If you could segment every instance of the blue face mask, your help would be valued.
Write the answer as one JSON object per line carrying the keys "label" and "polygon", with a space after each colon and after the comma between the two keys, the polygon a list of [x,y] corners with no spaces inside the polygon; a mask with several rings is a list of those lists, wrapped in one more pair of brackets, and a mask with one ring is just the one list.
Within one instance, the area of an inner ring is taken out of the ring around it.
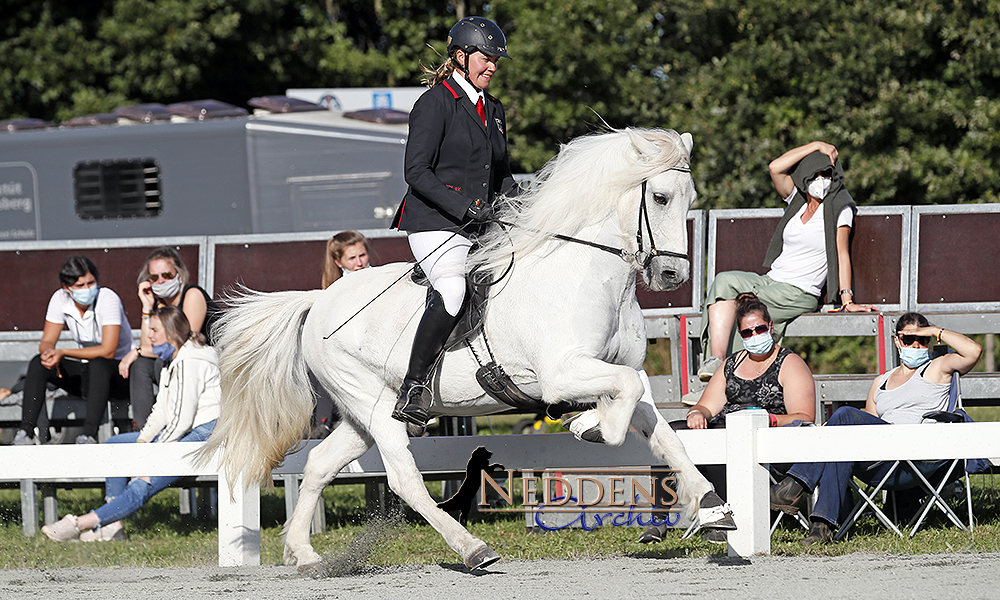
{"label": "blue face mask", "polygon": [[70,291],[75,302],[82,306],[90,306],[97,297],[99,285],[95,285],[90,287],[81,289],[74,289]]}
{"label": "blue face mask", "polygon": [[769,331],[743,339],[743,345],[748,352],[755,355],[764,355],[771,351],[775,342],[771,336],[770,331]]}
{"label": "blue face mask", "polygon": [[170,362],[175,351],[175,347],[168,343],[152,346],[153,353],[165,362]]}
{"label": "blue face mask", "polygon": [[912,369],[915,369],[930,361],[929,348],[917,348],[903,347],[898,349],[901,362],[906,366]]}

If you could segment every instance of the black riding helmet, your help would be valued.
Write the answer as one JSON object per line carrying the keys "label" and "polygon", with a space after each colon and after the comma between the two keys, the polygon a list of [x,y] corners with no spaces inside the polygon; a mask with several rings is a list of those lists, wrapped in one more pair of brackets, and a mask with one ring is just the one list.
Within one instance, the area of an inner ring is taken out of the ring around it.
{"label": "black riding helmet", "polygon": [[496,23],[483,17],[474,16],[464,18],[457,22],[449,32],[447,44],[448,55],[454,58],[456,50],[462,50],[465,54],[464,64],[458,65],[468,79],[468,65],[469,55],[477,50],[488,56],[497,56],[510,58],[506,50],[506,39],[503,32]]}

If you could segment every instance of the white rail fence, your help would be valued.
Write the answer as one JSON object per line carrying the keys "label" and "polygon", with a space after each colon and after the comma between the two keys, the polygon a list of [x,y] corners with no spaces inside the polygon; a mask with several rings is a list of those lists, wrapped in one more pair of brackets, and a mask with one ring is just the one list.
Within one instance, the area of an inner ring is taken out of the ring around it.
{"label": "white rail fence", "polygon": [[[1000,422],[925,425],[770,428],[764,411],[744,411],[728,416],[726,430],[678,432],[693,461],[698,464],[727,464],[728,501],[733,508],[738,529],[728,535],[730,556],[747,556],[770,552],[767,463],[912,459],[987,458],[1000,460]],[[195,469],[188,457],[196,444],[175,444],[156,444],[0,447],[0,480],[8,481],[150,475],[217,476],[219,484],[219,566],[260,565],[260,490],[238,484],[231,487],[215,465]],[[577,441],[569,434],[415,438],[410,441],[418,466],[424,474],[461,471],[473,449],[482,444],[493,452],[493,460],[516,470],[595,467],[644,466],[660,464],[639,434],[631,433],[622,447],[612,448]],[[385,474],[380,455],[374,448],[359,460],[366,477]],[[301,473],[309,445],[287,458],[279,474]]]}

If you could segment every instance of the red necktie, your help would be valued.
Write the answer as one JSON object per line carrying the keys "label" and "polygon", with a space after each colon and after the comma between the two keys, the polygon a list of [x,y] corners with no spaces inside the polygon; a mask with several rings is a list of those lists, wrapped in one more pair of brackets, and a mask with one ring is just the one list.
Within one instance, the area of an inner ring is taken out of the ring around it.
{"label": "red necktie", "polygon": [[479,97],[476,106],[477,111],[485,128],[486,125],[485,116],[485,109],[483,99],[482,97]]}

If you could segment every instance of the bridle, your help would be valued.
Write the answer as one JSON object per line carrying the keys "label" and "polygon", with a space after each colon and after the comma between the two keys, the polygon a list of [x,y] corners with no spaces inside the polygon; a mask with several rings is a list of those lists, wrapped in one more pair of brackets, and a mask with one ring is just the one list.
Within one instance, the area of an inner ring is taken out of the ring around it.
{"label": "bridle", "polygon": [[[549,233],[550,236],[561,240],[588,246],[616,255],[626,262],[640,265],[642,269],[647,269],[653,258],[661,256],[679,258],[689,260],[689,254],[657,249],[653,235],[647,207],[646,198],[647,180],[643,180],[641,187],[641,198],[639,210],[636,238],[637,242],[637,251],[633,253],[623,248],[618,248],[562,234]],[[649,238],[650,248],[647,252],[644,248],[643,226],[644,220],[646,232]],[[690,173],[690,167],[672,167],[665,170]],[[512,226],[511,223],[501,222],[505,225]]]}

